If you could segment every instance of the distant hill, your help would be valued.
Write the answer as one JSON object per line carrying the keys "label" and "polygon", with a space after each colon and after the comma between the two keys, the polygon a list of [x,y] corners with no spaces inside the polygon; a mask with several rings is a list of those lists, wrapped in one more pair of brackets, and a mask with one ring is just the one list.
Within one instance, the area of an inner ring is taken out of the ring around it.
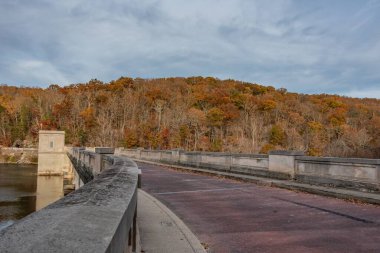
{"label": "distant hill", "polygon": [[309,95],[286,92],[286,90],[233,80],[223,80],[207,77],[145,79],[123,77],[105,84],[95,79],[83,84],[76,84],[64,87],[52,85],[45,89],[24,87],[0,86],[0,145],[9,146],[14,144],[29,145],[36,143],[39,129],[58,129],[66,131],[67,143],[78,146],[118,146],[163,149],[181,148],[186,150],[225,151],[249,153],[265,153],[272,149],[305,150],[309,155],[318,156],[362,157],[380,158],[380,100],[351,98],[333,95]]}

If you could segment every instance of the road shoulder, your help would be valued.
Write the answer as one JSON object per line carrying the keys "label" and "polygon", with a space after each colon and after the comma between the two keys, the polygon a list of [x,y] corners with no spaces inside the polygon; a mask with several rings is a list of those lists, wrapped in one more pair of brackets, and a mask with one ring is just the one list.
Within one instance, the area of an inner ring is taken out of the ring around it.
{"label": "road shoulder", "polygon": [[139,227],[141,246],[142,252],[149,253],[167,253],[171,252],[194,253],[206,253],[199,240],[191,231],[177,216],[158,200],[143,190],[139,189],[138,194],[138,215],[137,220]]}

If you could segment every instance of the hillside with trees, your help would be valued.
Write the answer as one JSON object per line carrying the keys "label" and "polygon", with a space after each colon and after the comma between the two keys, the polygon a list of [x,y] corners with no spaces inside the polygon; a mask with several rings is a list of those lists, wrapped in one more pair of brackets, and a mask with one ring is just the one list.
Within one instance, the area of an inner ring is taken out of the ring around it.
{"label": "hillside with trees", "polygon": [[328,156],[380,158],[380,100],[351,98],[333,95],[310,95],[291,93],[286,90],[233,80],[223,80],[207,77],[145,79],[122,77],[117,80],[105,83],[95,79],[88,82],[62,87],[52,84],[47,89],[26,87],[0,86],[0,146],[28,146],[36,144],[39,130],[57,129],[66,131],[66,143],[76,146],[122,146],[130,148],[140,147],[152,149],[169,149],[178,148],[189,150],[237,152],[248,153],[266,153],[273,149],[302,150],[313,156]]}

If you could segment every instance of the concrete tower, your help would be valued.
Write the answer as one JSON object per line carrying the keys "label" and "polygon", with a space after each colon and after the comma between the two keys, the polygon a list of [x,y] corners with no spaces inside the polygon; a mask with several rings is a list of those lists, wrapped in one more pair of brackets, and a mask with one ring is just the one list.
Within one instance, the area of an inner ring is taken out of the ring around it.
{"label": "concrete tower", "polygon": [[70,162],[66,154],[64,145],[65,135],[65,131],[60,131],[41,130],[39,133],[38,163],[38,175],[63,175],[70,171]]}

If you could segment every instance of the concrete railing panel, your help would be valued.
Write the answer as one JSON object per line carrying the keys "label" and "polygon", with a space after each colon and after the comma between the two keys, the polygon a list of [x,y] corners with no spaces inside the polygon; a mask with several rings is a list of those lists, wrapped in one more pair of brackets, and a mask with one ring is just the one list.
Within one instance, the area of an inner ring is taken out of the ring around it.
{"label": "concrete railing panel", "polygon": [[238,173],[240,173],[250,175],[256,175],[267,176],[268,172],[268,157],[265,155],[246,155],[234,154],[231,158],[231,171]]}
{"label": "concrete railing panel", "polygon": [[304,157],[296,157],[296,178],[299,180],[306,181],[311,183],[326,184],[331,184],[339,186],[358,188],[367,188],[373,190],[380,190],[380,164],[378,159],[357,159],[335,158]]}
{"label": "concrete railing panel", "polygon": [[211,168],[217,170],[230,170],[231,166],[231,156],[230,154],[212,153],[200,153],[199,155],[198,153],[199,161],[199,166],[203,168]]}
{"label": "concrete railing panel", "polygon": [[313,184],[332,185],[337,187],[354,188],[362,190],[380,191],[380,159],[338,158],[312,157],[304,156],[304,153],[299,151],[271,151],[269,155],[257,154],[239,154],[223,153],[201,152],[187,152],[179,150],[164,151],[162,150],[147,150],[119,149],[118,152],[123,155],[133,158],[179,165],[223,171],[227,171],[231,173],[259,176],[280,179],[296,180],[300,182]]}
{"label": "concrete railing panel", "polygon": [[141,158],[144,159],[148,159],[158,161],[160,161],[161,157],[161,153],[160,151],[156,151],[148,152],[144,150],[145,151],[141,151]]}
{"label": "concrete railing panel", "polygon": [[191,152],[183,152],[185,153],[180,153],[179,158],[179,163],[182,165],[197,167],[199,167],[199,162],[198,153],[194,152],[190,153]]}
{"label": "concrete railing panel", "polygon": [[161,151],[161,158],[160,160],[164,162],[168,162],[171,163],[173,159],[172,158],[172,151]]}
{"label": "concrete railing panel", "polygon": [[[136,164],[131,159],[108,155],[102,156],[102,163],[97,163],[89,159],[100,154],[86,152],[80,149],[74,149],[69,152],[74,165],[90,166],[89,165],[99,166],[103,164],[104,168],[102,172],[80,188],[54,203],[24,218],[0,232],[0,252],[88,252],[133,252],[136,248],[136,224],[137,190],[139,182],[139,171]],[[91,168],[94,172],[101,168]]]}

